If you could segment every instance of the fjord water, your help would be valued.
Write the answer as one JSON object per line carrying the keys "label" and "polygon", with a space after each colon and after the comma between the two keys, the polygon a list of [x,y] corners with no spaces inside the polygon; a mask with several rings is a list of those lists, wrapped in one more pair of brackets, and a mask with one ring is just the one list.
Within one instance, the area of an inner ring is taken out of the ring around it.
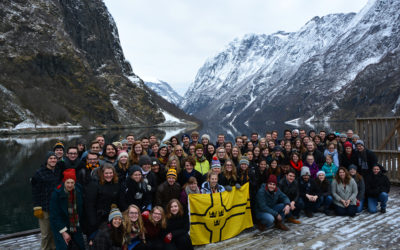
{"label": "fjord water", "polygon": [[[95,138],[96,134],[104,134],[106,142],[112,142],[121,139],[131,132],[135,134],[135,139],[154,133],[159,138],[165,140],[174,135],[180,136],[184,133],[189,133],[192,131],[184,128],[166,128],[162,129],[140,129],[109,131],[102,131],[78,134],[76,133],[28,135],[0,137],[0,212],[0,235],[38,228],[38,220],[33,216],[32,207],[32,199],[30,179],[38,168],[44,163],[46,152],[51,150],[54,144],[59,140],[63,141],[66,147],[74,145],[78,139],[84,139],[88,143]],[[228,141],[234,141],[235,136],[243,134],[250,135],[251,132],[257,132],[262,136],[267,131],[274,129],[278,130],[281,136],[285,128],[292,129],[295,127],[289,125],[283,124],[270,123],[265,125],[265,129],[261,131],[250,128],[245,125],[239,128],[226,127],[220,126],[213,126],[205,124],[199,131],[201,135],[206,133],[210,135],[212,142],[215,142],[218,134],[223,132],[226,136]],[[313,128],[316,130],[325,129],[329,131],[343,131],[351,127],[351,123],[341,123],[339,124],[321,124]],[[308,130],[311,128],[303,124],[301,127]]]}

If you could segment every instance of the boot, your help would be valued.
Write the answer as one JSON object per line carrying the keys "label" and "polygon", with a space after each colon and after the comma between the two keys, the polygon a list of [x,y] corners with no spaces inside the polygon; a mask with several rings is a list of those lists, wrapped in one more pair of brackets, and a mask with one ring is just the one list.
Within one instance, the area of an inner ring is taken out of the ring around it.
{"label": "boot", "polygon": [[300,224],[302,223],[298,220],[297,220],[292,216],[288,218],[287,217],[287,221],[293,224]]}
{"label": "boot", "polygon": [[257,223],[257,229],[262,232],[263,231],[265,231],[266,227],[266,226],[259,221]]}
{"label": "boot", "polygon": [[285,231],[289,231],[289,228],[285,225],[283,224],[281,220],[276,220],[275,223],[275,228]]}
{"label": "boot", "polygon": [[308,218],[312,218],[313,216],[313,215],[312,211],[308,210],[306,210],[305,213]]}

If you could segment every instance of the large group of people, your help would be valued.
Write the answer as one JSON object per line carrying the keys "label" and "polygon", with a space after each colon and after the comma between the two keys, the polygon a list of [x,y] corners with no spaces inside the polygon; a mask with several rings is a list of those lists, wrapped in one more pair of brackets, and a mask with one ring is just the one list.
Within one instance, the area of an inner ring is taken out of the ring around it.
{"label": "large group of people", "polygon": [[249,138],[245,135],[237,136],[233,142],[225,141],[225,134],[219,134],[216,142],[212,143],[209,135],[196,132],[171,137],[168,141],[161,142],[153,135],[135,140],[134,134],[128,134],[124,140],[109,143],[102,135],[96,136],[90,144],[80,141],[66,149],[62,142],[57,142],[46,156],[44,163],[31,179],[34,209],[34,216],[39,219],[42,241],[42,249],[84,249],[88,246],[93,249],[193,249],[189,233],[188,199],[190,194],[228,192],[249,182],[249,193],[253,220],[260,231],[272,226],[282,230],[289,230],[285,222],[299,224],[301,214],[310,217],[319,212],[329,215],[354,216],[365,208],[371,213],[376,213],[379,202],[381,213],[385,213],[390,184],[383,167],[378,164],[376,155],[366,148],[363,141],[349,129],[346,133],[329,133],[294,129],[284,131],[281,139],[276,131],[268,132],[263,136],[253,132]]}

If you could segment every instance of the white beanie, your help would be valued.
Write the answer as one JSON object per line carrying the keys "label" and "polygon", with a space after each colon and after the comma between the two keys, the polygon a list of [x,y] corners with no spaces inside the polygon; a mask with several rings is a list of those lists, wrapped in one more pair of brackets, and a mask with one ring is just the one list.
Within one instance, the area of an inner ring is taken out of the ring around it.
{"label": "white beanie", "polygon": [[302,167],[301,170],[301,176],[307,175],[311,175],[310,172],[309,168],[307,167]]}

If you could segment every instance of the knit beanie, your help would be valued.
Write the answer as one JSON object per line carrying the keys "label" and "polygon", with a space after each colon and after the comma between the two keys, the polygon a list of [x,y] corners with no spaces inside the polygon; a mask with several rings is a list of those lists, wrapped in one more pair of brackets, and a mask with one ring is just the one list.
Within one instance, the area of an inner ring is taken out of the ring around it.
{"label": "knit beanie", "polygon": [[302,167],[301,170],[301,176],[307,175],[311,175],[310,171],[308,167]]}
{"label": "knit beanie", "polygon": [[267,181],[267,185],[269,183],[273,183],[277,185],[277,177],[275,175],[271,174],[270,173],[268,180]]}
{"label": "knit beanie", "polygon": [[129,142],[125,139],[121,140],[121,142],[122,146],[123,144],[127,144]]}
{"label": "knit beanie", "polygon": [[318,171],[316,175],[317,177],[321,174],[323,174],[325,176],[326,175],[324,171],[320,170],[321,171]]}
{"label": "knit beanie", "polygon": [[141,166],[145,165],[149,165],[153,164],[151,162],[151,158],[147,155],[144,155],[140,156],[138,164]]}
{"label": "knit beanie", "polygon": [[249,161],[247,157],[243,157],[239,162],[239,165],[244,164],[249,165]]}
{"label": "knit beanie", "polygon": [[112,204],[112,210],[111,208],[109,215],[108,220],[110,223],[113,219],[114,218],[119,216],[122,220],[122,214],[121,212],[115,204]]}
{"label": "knit beanie", "polygon": [[75,169],[66,169],[63,173],[63,177],[62,181],[63,183],[68,179],[73,179],[76,183],[76,173]]}
{"label": "knit beanie", "polygon": [[348,141],[347,140],[344,144],[344,148],[349,147],[353,148],[352,147],[352,143]]}
{"label": "knit beanie", "polygon": [[151,157],[151,164],[152,166],[159,165],[160,165],[159,162],[159,160],[155,157]]}
{"label": "knit beanie", "polygon": [[167,172],[166,176],[167,178],[170,177],[170,176],[175,178],[176,180],[177,178],[177,174],[175,169],[169,169]]}
{"label": "knit beanie", "polygon": [[202,149],[203,151],[203,145],[202,144],[198,144],[195,146],[195,150]]}
{"label": "knit beanie", "polygon": [[159,147],[159,150],[165,147],[167,148],[168,147],[165,143],[161,143]]}
{"label": "knit beanie", "polygon": [[281,146],[275,146],[273,149],[274,152],[278,151],[282,152],[283,150]]}
{"label": "knit beanie", "polygon": [[361,144],[363,146],[364,146],[364,142],[361,140],[357,140],[356,143],[356,145]]}
{"label": "knit beanie", "polygon": [[182,142],[185,137],[186,137],[190,139],[190,136],[187,134],[183,134],[181,138]]}
{"label": "knit beanie", "polygon": [[119,150],[118,159],[117,157],[118,161],[119,161],[121,157],[125,156],[129,158],[129,156],[127,152],[123,150],[121,150],[120,152]]}
{"label": "knit beanie", "polygon": [[46,167],[48,159],[52,156],[56,156],[54,152],[55,151],[48,151],[46,155],[44,166],[45,165]]}
{"label": "knit beanie", "polygon": [[210,136],[207,134],[203,134],[205,135],[202,135],[201,139],[208,139],[206,140],[210,141]]}
{"label": "knit beanie", "polygon": [[351,164],[350,166],[349,164],[348,170],[351,171],[349,170],[353,169],[357,170],[357,166],[353,164]]}
{"label": "knit beanie", "polygon": [[212,160],[211,167],[212,168],[221,168],[221,166],[220,162],[216,156],[214,156]]}
{"label": "knit beanie", "polygon": [[340,138],[347,138],[347,135],[343,133],[341,135],[340,133]]}
{"label": "knit beanie", "polygon": [[62,142],[58,142],[54,145],[53,150],[53,151],[58,148],[63,148],[61,149],[65,150],[64,144]]}
{"label": "knit beanie", "polygon": [[134,175],[132,174],[138,171],[141,173],[142,173],[142,168],[137,165],[132,165],[134,166],[130,166],[128,169],[128,176]]}

